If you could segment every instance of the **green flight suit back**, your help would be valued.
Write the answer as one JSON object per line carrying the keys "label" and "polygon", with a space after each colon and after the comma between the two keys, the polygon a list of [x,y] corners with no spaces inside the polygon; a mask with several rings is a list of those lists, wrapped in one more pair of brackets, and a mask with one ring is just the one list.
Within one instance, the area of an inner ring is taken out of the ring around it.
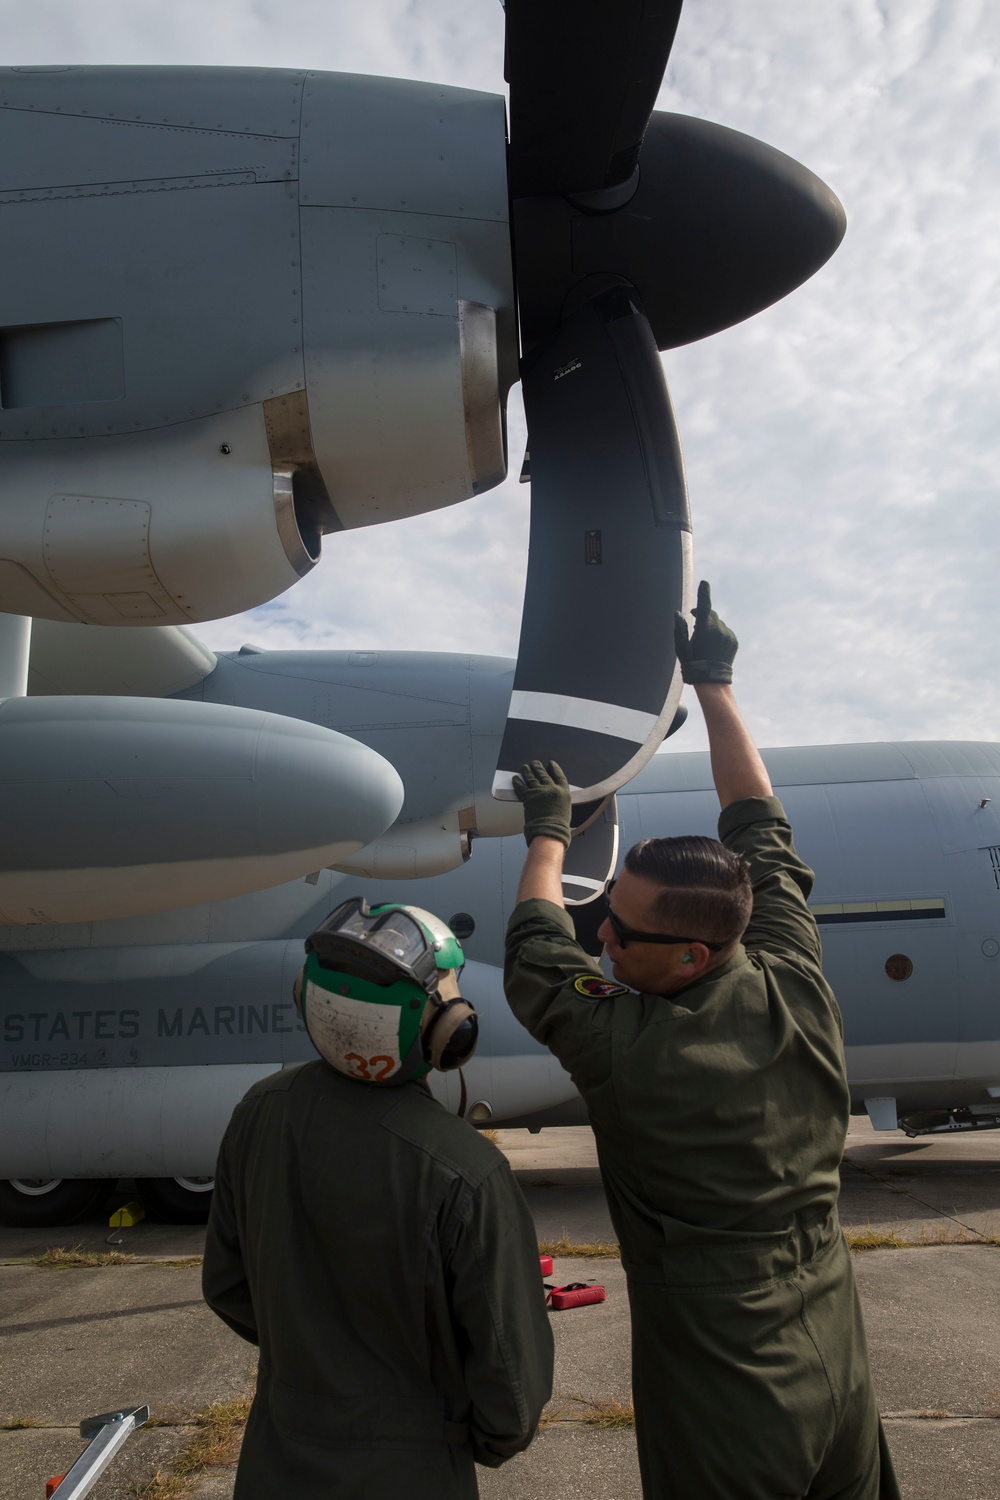
{"label": "green flight suit back", "polygon": [[647,1500],[780,1500],[787,1496],[891,1497],[897,1494],[888,1457],[879,1470],[880,1433],[853,1273],[836,1217],[840,1164],[849,1114],[839,1009],[821,971],[819,934],[807,904],[813,874],[797,856],[781,804],[773,797],[734,802],[720,817],[720,839],[749,862],[755,902],[750,923],[736,955],[671,998],[626,992],[595,1000],[575,989],[577,979],[600,971],[576,943],[569,914],[547,901],[529,900],[516,907],[509,923],[505,987],[514,1014],[562,1061],[587,1104],[596,1138],[603,1181],[629,1281],[633,1336],[633,1384],[640,1463]]}
{"label": "green flight suit back", "polygon": [[288,1494],[299,1500],[446,1500],[477,1495],[474,1460],[494,1467],[529,1444],[551,1389],[552,1338],[545,1310],[534,1227],[505,1158],[469,1125],[448,1114],[419,1082],[382,1090],[344,1078],[322,1061],[279,1072],[255,1086],[237,1108],[221,1147],[204,1263],[206,1301],[239,1335],[261,1345],[258,1384],[237,1475],[235,1500],[272,1500]]}

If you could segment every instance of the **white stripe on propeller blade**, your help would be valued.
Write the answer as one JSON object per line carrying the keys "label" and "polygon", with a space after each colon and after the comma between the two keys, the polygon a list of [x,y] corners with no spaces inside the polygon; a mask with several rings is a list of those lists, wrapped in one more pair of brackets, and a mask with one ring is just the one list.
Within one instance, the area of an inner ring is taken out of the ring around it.
{"label": "white stripe on propeller blade", "polygon": [[548,693],[524,691],[514,689],[508,716],[513,719],[564,725],[595,733],[604,734],[641,744],[648,738],[657,722],[657,715],[594,700]]}

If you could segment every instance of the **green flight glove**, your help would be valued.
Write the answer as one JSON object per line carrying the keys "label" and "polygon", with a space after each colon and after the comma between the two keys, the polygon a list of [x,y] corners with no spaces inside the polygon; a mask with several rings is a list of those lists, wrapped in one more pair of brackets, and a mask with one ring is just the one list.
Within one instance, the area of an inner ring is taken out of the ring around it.
{"label": "green flight glove", "polygon": [[703,581],[699,584],[697,604],[693,612],[695,624],[691,634],[683,614],[675,614],[675,650],[682,669],[683,680],[686,684],[713,683],[731,684],[733,680],[733,660],[738,649],[738,639],[712,609],[709,583]]}
{"label": "green flight glove", "polygon": [[537,835],[558,839],[568,848],[571,841],[571,794],[567,779],[557,763],[549,762],[547,771],[539,759],[523,764],[520,775],[512,778],[513,789],[524,807],[524,835],[528,845]]}

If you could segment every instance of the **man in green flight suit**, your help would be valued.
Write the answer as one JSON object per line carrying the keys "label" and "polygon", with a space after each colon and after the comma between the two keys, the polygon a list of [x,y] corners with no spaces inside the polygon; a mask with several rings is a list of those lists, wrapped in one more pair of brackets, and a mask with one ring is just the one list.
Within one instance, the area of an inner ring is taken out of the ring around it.
{"label": "man in green flight suit", "polygon": [[531,762],[514,785],[524,805],[528,853],[507,937],[506,992],[515,1015],[567,1068],[588,1107],[629,1288],[637,1446],[645,1500],[897,1500],[899,1494],[875,1402],[852,1264],[837,1221],[838,1175],[849,1115],[839,1009],[821,971],[819,934],[806,902],[814,877],[795,852],[790,828],[730,690],[737,640],[713,611],[707,584],[700,585],[693,635],[678,616],[677,650],[685,681],[695,687],[707,726],[714,780],[721,804],[719,838],[646,839],[630,850],[608,893],[608,915],[600,930],[616,982],[606,981],[575,940],[559,882],[570,837],[570,791],[558,766]]}
{"label": "man in green flight suit", "polygon": [[428,1070],[456,1067],[469,1058],[478,1033],[475,1013],[457,991],[462,950],[448,926],[418,907],[368,906],[356,897],[338,907],[310,937],[294,997],[322,1060],[282,1070],[255,1085],[236,1109],[220,1149],[204,1259],[203,1286],[207,1303],[238,1335],[260,1346],[258,1380],[234,1486],[236,1500],[475,1500],[475,1463],[496,1467],[529,1445],[551,1388],[553,1351],[533,1223],[504,1156],[469,1124],[442,1109],[425,1084]]}

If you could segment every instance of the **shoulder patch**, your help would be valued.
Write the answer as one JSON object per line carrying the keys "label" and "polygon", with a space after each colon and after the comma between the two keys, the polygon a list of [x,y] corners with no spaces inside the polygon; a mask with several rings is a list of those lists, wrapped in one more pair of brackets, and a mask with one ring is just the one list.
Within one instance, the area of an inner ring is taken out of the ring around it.
{"label": "shoulder patch", "polygon": [[574,983],[574,989],[579,993],[592,1000],[600,1000],[630,993],[627,986],[606,980],[599,976],[579,976]]}

